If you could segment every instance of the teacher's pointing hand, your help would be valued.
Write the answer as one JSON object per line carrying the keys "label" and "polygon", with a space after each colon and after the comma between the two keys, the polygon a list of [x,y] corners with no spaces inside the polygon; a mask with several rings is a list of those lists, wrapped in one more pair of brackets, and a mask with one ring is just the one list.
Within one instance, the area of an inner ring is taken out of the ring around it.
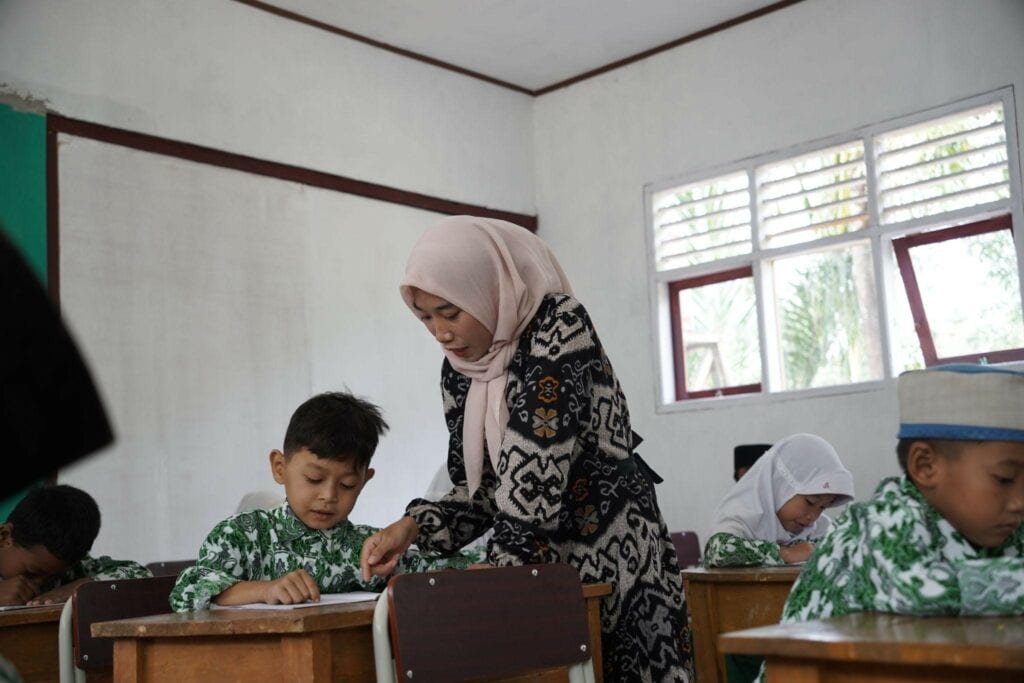
{"label": "teacher's pointing hand", "polygon": [[369,581],[372,576],[387,576],[393,572],[399,559],[414,541],[418,533],[418,524],[410,517],[404,517],[370,536],[364,543],[361,553],[360,561],[363,581]]}

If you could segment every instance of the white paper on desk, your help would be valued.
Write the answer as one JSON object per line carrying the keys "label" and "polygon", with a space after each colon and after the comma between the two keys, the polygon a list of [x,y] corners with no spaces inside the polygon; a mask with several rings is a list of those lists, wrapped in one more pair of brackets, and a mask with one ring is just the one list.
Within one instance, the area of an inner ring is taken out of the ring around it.
{"label": "white paper on desk", "polygon": [[274,610],[306,608],[332,604],[338,604],[364,602],[376,600],[380,594],[374,592],[354,591],[345,593],[321,594],[319,602],[306,601],[302,603],[290,604],[278,604],[252,603],[240,605],[224,606],[212,604],[211,609],[245,609]]}

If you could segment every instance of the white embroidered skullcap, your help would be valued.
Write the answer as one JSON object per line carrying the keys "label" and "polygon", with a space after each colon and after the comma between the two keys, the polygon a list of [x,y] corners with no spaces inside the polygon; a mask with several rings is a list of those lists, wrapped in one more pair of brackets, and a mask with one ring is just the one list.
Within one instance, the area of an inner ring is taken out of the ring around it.
{"label": "white embroidered skullcap", "polygon": [[899,439],[928,438],[979,441],[1005,441],[1024,442],[1024,373],[1012,370],[984,365],[956,364],[905,372],[898,377],[900,418]]}

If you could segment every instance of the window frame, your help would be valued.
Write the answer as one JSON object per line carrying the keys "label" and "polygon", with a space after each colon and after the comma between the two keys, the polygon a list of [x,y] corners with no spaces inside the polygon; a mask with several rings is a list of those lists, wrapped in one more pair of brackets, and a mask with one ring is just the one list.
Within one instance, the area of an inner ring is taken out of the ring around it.
{"label": "window frame", "polygon": [[[682,314],[679,303],[679,293],[685,290],[749,277],[753,279],[753,266],[744,267],[676,281],[669,283],[669,302],[673,350],[675,358],[685,358],[685,342],[682,323]],[[686,373],[685,362],[674,362],[675,391],[680,400],[760,392],[762,383],[729,386],[705,390],[688,391],[686,385]]]}
{"label": "window frame", "polygon": [[[842,394],[876,389],[894,378],[890,301],[904,285],[890,252],[893,241],[910,235],[1010,215],[1012,223],[1023,224],[1020,149],[1017,136],[1013,86],[1009,86],[900,117],[889,119],[787,148],[705,168],[644,186],[644,231],[647,242],[653,361],[656,375],[655,404],[657,413],[708,408],[708,399],[741,403],[809,396]],[[770,331],[775,322],[771,307],[772,295],[767,275],[772,259],[840,246],[847,241],[870,241],[883,368],[880,380],[793,390],[782,389],[777,364],[777,345]],[[1010,197],[1001,201],[883,225],[879,219],[878,180],[875,165],[877,136],[986,105],[1002,104],[1006,142]],[[696,392],[707,396],[677,391],[676,353],[670,291],[676,281],[690,281],[748,267],[752,268],[757,309],[762,367],[760,392]],[[762,166],[859,140],[864,142],[868,201],[868,224],[864,229],[792,245],[765,248],[759,209],[757,170]],[[744,170],[750,179],[752,251],[713,262],[658,271],[654,240],[654,197],[664,191]],[[1024,299],[1024,242],[1013,233],[1022,302]],[[996,363],[996,354],[978,354]]]}
{"label": "window frame", "polygon": [[1024,347],[953,356],[939,356],[937,352],[910,252],[912,248],[978,235],[1007,230],[1014,234],[1011,214],[1006,214],[993,218],[906,236],[892,240],[892,245],[908,301],[914,325],[926,367],[949,363],[1008,362],[1024,360]]}

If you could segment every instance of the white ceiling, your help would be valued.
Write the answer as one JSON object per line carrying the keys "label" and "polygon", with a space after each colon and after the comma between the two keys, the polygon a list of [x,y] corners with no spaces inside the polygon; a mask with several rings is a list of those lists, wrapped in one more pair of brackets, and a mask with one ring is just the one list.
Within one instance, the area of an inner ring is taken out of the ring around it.
{"label": "white ceiling", "polygon": [[370,38],[535,91],[775,3],[778,0],[266,0],[267,4]]}

